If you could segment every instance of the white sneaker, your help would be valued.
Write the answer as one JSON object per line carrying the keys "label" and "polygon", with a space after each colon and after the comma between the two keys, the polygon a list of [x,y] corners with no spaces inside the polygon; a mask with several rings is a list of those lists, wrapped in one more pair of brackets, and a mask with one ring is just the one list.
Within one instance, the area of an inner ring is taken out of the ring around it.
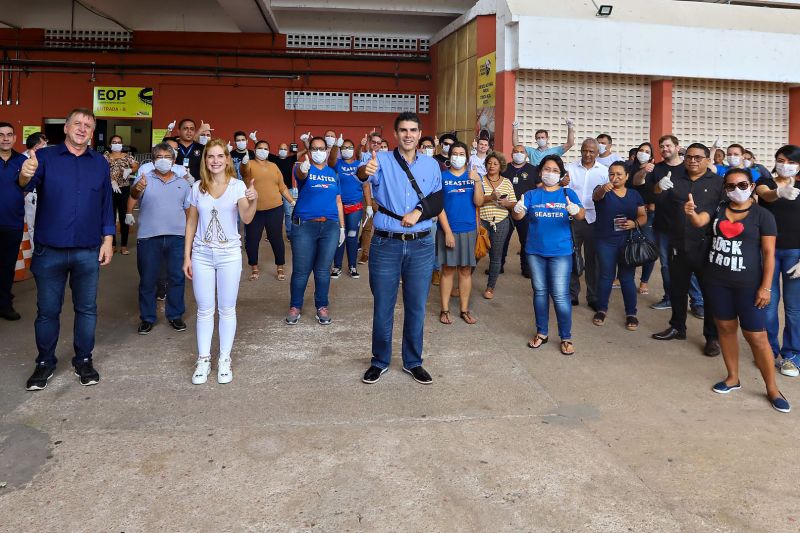
{"label": "white sneaker", "polygon": [[203,384],[207,382],[208,375],[210,374],[211,366],[210,358],[201,358],[203,359],[198,359],[194,373],[192,376],[192,383],[196,385]]}
{"label": "white sneaker", "polygon": [[785,376],[792,377],[798,377],[800,374],[800,370],[794,362],[790,361],[784,361],[780,368],[780,373]]}
{"label": "white sneaker", "polygon": [[231,382],[233,377],[232,373],[231,364],[231,358],[226,358],[224,359],[220,359],[218,365],[218,383],[222,384],[226,384]]}

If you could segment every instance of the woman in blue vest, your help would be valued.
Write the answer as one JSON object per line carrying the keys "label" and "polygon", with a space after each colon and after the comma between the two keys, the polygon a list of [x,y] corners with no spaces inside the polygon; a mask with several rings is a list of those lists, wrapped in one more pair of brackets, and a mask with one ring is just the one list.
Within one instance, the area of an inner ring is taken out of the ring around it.
{"label": "woman in blue vest", "polygon": [[296,165],[294,171],[299,193],[292,217],[292,271],[290,287],[290,308],[285,320],[290,326],[298,323],[303,305],[304,294],[311,272],[314,272],[315,288],[314,295],[317,321],[325,326],[331,323],[328,307],[328,295],[330,283],[330,269],[336,249],[345,241],[345,223],[339,181],[335,171],[328,166],[328,153],[325,138],[313,137],[309,144],[310,162],[307,154],[303,162]]}

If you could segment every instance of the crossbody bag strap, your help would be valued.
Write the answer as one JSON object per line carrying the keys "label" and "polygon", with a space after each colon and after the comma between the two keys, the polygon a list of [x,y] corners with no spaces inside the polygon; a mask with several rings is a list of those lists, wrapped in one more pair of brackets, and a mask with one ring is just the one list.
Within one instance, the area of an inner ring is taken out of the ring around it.
{"label": "crossbody bag strap", "polygon": [[398,163],[405,172],[408,179],[419,200],[422,201],[425,197],[422,192],[407,163],[403,157],[399,153],[399,151],[396,147],[393,151],[393,154]]}

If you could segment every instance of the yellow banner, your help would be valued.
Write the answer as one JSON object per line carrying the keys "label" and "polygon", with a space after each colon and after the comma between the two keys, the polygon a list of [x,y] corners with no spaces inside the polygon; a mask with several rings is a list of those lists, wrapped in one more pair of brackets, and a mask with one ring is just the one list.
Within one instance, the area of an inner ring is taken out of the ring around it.
{"label": "yellow banner", "polygon": [[162,139],[167,136],[171,131],[165,128],[163,129],[152,128],[152,147],[162,142]]}
{"label": "yellow banner", "polygon": [[137,87],[94,87],[93,110],[98,117],[144,118],[152,118],[153,89]]}
{"label": "yellow banner", "polygon": [[23,129],[21,143],[24,144],[29,136],[34,133],[41,132],[41,126],[23,126]]}
{"label": "yellow banner", "polygon": [[495,106],[496,70],[496,52],[493,52],[477,59],[477,94],[478,108]]}

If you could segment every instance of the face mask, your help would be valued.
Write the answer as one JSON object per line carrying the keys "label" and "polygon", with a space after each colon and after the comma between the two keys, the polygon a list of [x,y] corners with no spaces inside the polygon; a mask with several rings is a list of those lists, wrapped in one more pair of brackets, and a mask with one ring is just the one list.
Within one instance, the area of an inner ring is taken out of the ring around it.
{"label": "face mask", "polygon": [[560,179],[561,179],[560,174],[556,173],[543,173],[541,176],[543,184],[547,186],[553,186],[559,183]]}
{"label": "face mask", "polygon": [[286,158],[288,155],[288,151],[285,149],[280,149],[278,153],[279,157],[282,158]]}
{"label": "face mask", "polygon": [[157,171],[161,173],[165,173],[169,171],[172,167],[172,163],[169,159],[160,158],[155,161],[154,166]]}
{"label": "face mask", "polygon": [[120,152],[122,151],[123,145],[120,143],[112,143],[110,146],[112,152]]}
{"label": "face mask", "polygon": [[643,151],[639,151],[638,153],[637,151],[637,159],[639,163],[644,164],[649,162],[652,155],[648,153]]}
{"label": "face mask", "polygon": [[520,165],[524,163],[526,158],[526,154],[524,153],[517,152],[512,154],[512,159],[514,163]]}
{"label": "face mask", "polygon": [[598,143],[598,153],[599,155],[604,154],[607,148],[607,145],[602,143]]}
{"label": "face mask", "polygon": [[450,144],[442,144],[442,153],[445,155],[449,154],[450,146]]}
{"label": "face mask", "polygon": [[242,151],[243,151],[246,149],[247,145],[247,141],[236,141],[236,146],[237,150]]}
{"label": "face mask", "polygon": [[322,151],[316,151],[312,152],[312,159],[316,164],[320,164],[324,163],[327,159],[328,156],[326,152]]}
{"label": "face mask", "polygon": [[729,166],[734,167],[738,167],[741,163],[741,156],[727,156],[727,161]]}
{"label": "face mask", "polygon": [[779,176],[785,178],[791,178],[795,177],[800,169],[800,165],[796,164],[786,163],[776,163],[776,171]]}
{"label": "face mask", "polygon": [[743,164],[744,168],[750,168],[752,165],[753,164],[751,160],[744,159]]}
{"label": "face mask", "polygon": [[332,136],[327,136],[323,139],[325,139],[326,144],[328,147],[332,147],[334,144],[336,140],[336,137]]}
{"label": "face mask", "polygon": [[378,151],[384,152],[388,152],[388,148],[382,148]]}
{"label": "face mask", "polygon": [[210,138],[209,136],[199,136],[198,140],[199,144],[203,145],[204,146],[207,144]]}
{"label": "face mask", "polygon": [[423,154],[427,156],[432,157],[434,153],[434,149],[432,148],[423,148]]}
{"label": "face mask", "polygon": [[751,191],[749,188],[746,190],[741,190],[737,188],[733,191],[727,192],[727,196],[732,202],[741,203],[745,202],[751,195]]}
{"label": "face mask", "polygon": [[547,146],[548,142],[546,138],[538,138],[540,139],[536,139],[537,146],[540,148],[544,148]]}
{"label": "face mask", "polygon": [[350,159],[353,157],[354,153],[354,149],[352,148],[342,149],[342,157],[345,159]]}
{"label": "face mask", "polygon": [[459,155],[455,155],[450,157],[450,163],[452,168],[459,170],[465,166],[466,162],[466,156]]}
{"label": "face mask", "polygon": [[255,155],[257,159],[262,160],[262,161],[267,159],[269,154],[269,149],[259,148],[255,150]]}

